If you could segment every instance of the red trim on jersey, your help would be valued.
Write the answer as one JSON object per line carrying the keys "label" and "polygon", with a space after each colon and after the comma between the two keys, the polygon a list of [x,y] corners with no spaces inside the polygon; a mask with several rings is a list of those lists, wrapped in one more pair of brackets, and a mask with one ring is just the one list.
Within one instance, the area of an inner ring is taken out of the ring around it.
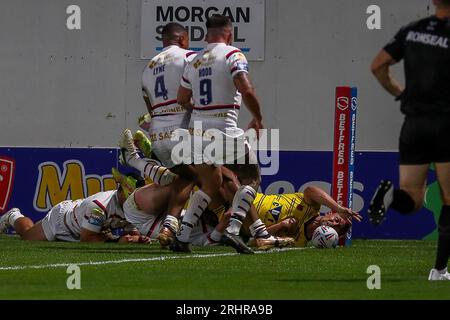
{"label": "red trim on jersey", "polygon": [[169,105],[176,103],[177,103],[177,100],[175,99],[173,100],[171,100],[152,106],[152,110],[156,109],[157,108]]}
{"label": "red trim on jersey", "polygon": [[166,113],[162,114],[153,115],[150,117],[156,118],[154,117],[169,116],[174,115],[178,115],[178,113]]}
{"label": "red trim on jersey", "polygon": [[190,84],[190,80],[189,82],[183,75],[182,77],[183,81],[184,81]]}
{"label": "red trim on jersey", "polygon": [[81,227],[79,223],[77,218],[76,217],[75,208],[74,208],[71,214],[74,220],[79,227]]}
{"label": "red trim on jersey", "polygon": [[148,237],[150,237],[156,227],[158,223],[161,219],[163,215],[164,214],[160,214],[155,220],[152,225],[147,234]]}
{"label": "red trim on jersey", "polygon": [[207,110],[224,109],[228,109],[232,108],[236,109],[240,109],[240,106],[235,104],[231,104],[229,105],[217,105],[213,106],[195,107],[194,105],[193,109],[198,110]]}
{"label": "red trim on jersey", "polygon": [[236,50],[233,50],[226,55],[226,59],[227,59],[232,55],[235,53],[240,52],[242,51],[238,49],[234,49]]}
{"label": "red trim on jersey", "polygon": [[94,203],[99,207],[106,213],[107,213],[107,210],[105,206],[97,200],[93,200]]}
{"label": "red trim on jersey", "polygon": [[188,57],[192,55],[192,54],[196,54],[198,52],[192,51],[190,53],[189,51],[186,55],[186,57]]}

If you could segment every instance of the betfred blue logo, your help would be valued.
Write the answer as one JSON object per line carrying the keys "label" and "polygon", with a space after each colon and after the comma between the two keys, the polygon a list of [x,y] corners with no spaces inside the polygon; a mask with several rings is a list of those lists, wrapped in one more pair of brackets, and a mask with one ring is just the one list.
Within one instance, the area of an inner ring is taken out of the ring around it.
{"label": "betfred blue logo", "polygon": [[351,107],[352,111],[355,111],[357,108],[357,97],[352,97],[351,103]]}

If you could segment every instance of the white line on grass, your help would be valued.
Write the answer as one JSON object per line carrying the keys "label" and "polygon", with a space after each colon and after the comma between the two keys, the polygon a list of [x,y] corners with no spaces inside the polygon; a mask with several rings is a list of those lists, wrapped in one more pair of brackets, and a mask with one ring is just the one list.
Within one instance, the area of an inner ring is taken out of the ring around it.
{"label": "white line on grass", "polygon": [[[175,255],[162,256],[149,258],[130,259],[126,259],[103,261],[76,262],[72,263],[62,263],[52,264],[34,265],[10,266],[0,267],[0,271],[20,270],[29,269],[39,269],[52,268],[67,267],[70,265],[74,264],[78,266],[95,265],[117,264],[139,262],[144,262],[159,261],[181,259],[197,259],[215,257],[230,256],[234,256],[241,255],[238,253],[222,253],[220,254],[196,254],[179,256]],[[272,249],[268,251],[258,251],[254,253],[261,254],[265,254],[269,253],[291,251],[308,249],[306,248],[285,248],[281,249]]]}
{"label": "white line on grass", "polygon": [[436,244],[428,245],[416,245],[413,244],[409,245],[393,245],[388,247],[386,246],[368,245],[357,245],[351,246],[359,249],[362,248],[377,248],[381,249],[388,248],[417,248],[415,247],[424,248],[435,248],[436,246]]}

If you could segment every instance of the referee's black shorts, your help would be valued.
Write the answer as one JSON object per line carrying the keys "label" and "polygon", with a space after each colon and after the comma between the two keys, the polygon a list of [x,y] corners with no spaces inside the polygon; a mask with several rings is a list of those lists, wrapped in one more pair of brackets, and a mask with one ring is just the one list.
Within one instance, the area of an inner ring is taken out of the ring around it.
{"label": "referee's black shorts", "polygon": [[399,142],[400,160],[400,164],[405,165],[415,165],[426,164],[435,162],[439,163],[450,162],[450,114],[444,114],[442,115],[432,115],[410,116],[406,117],[402,127]]}

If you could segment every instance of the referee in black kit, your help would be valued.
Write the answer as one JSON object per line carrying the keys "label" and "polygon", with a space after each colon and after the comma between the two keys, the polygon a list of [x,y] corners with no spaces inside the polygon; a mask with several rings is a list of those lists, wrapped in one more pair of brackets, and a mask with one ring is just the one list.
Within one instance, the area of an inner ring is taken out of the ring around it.
{"label": "referee in black kit", "polygon": [[[429,276],[429,280],[450,280],[450,275],[447,271],[447,265],[450,254],[450,0],[432,0],[437,9],[435,15],[412,23],[402,28],[375,58],[371,67],[373,74],[384,89],[401,101],[401,110],[405,117],[399,140],[400,168],[400,189],[394,189],[392,181],[382,180],[372,199],[368,212],[372,224],[378,225],[385,219],[386,211],[389,207],[403,214],[410,214],[420,209],[423,205],[428,172],[430,163],[435,163],[437,176],[441,191],[442,207],[438,226],[439,236],[436,263]],[[391,75],[390,66],[404,59],[406,85],[404,89]]]}

